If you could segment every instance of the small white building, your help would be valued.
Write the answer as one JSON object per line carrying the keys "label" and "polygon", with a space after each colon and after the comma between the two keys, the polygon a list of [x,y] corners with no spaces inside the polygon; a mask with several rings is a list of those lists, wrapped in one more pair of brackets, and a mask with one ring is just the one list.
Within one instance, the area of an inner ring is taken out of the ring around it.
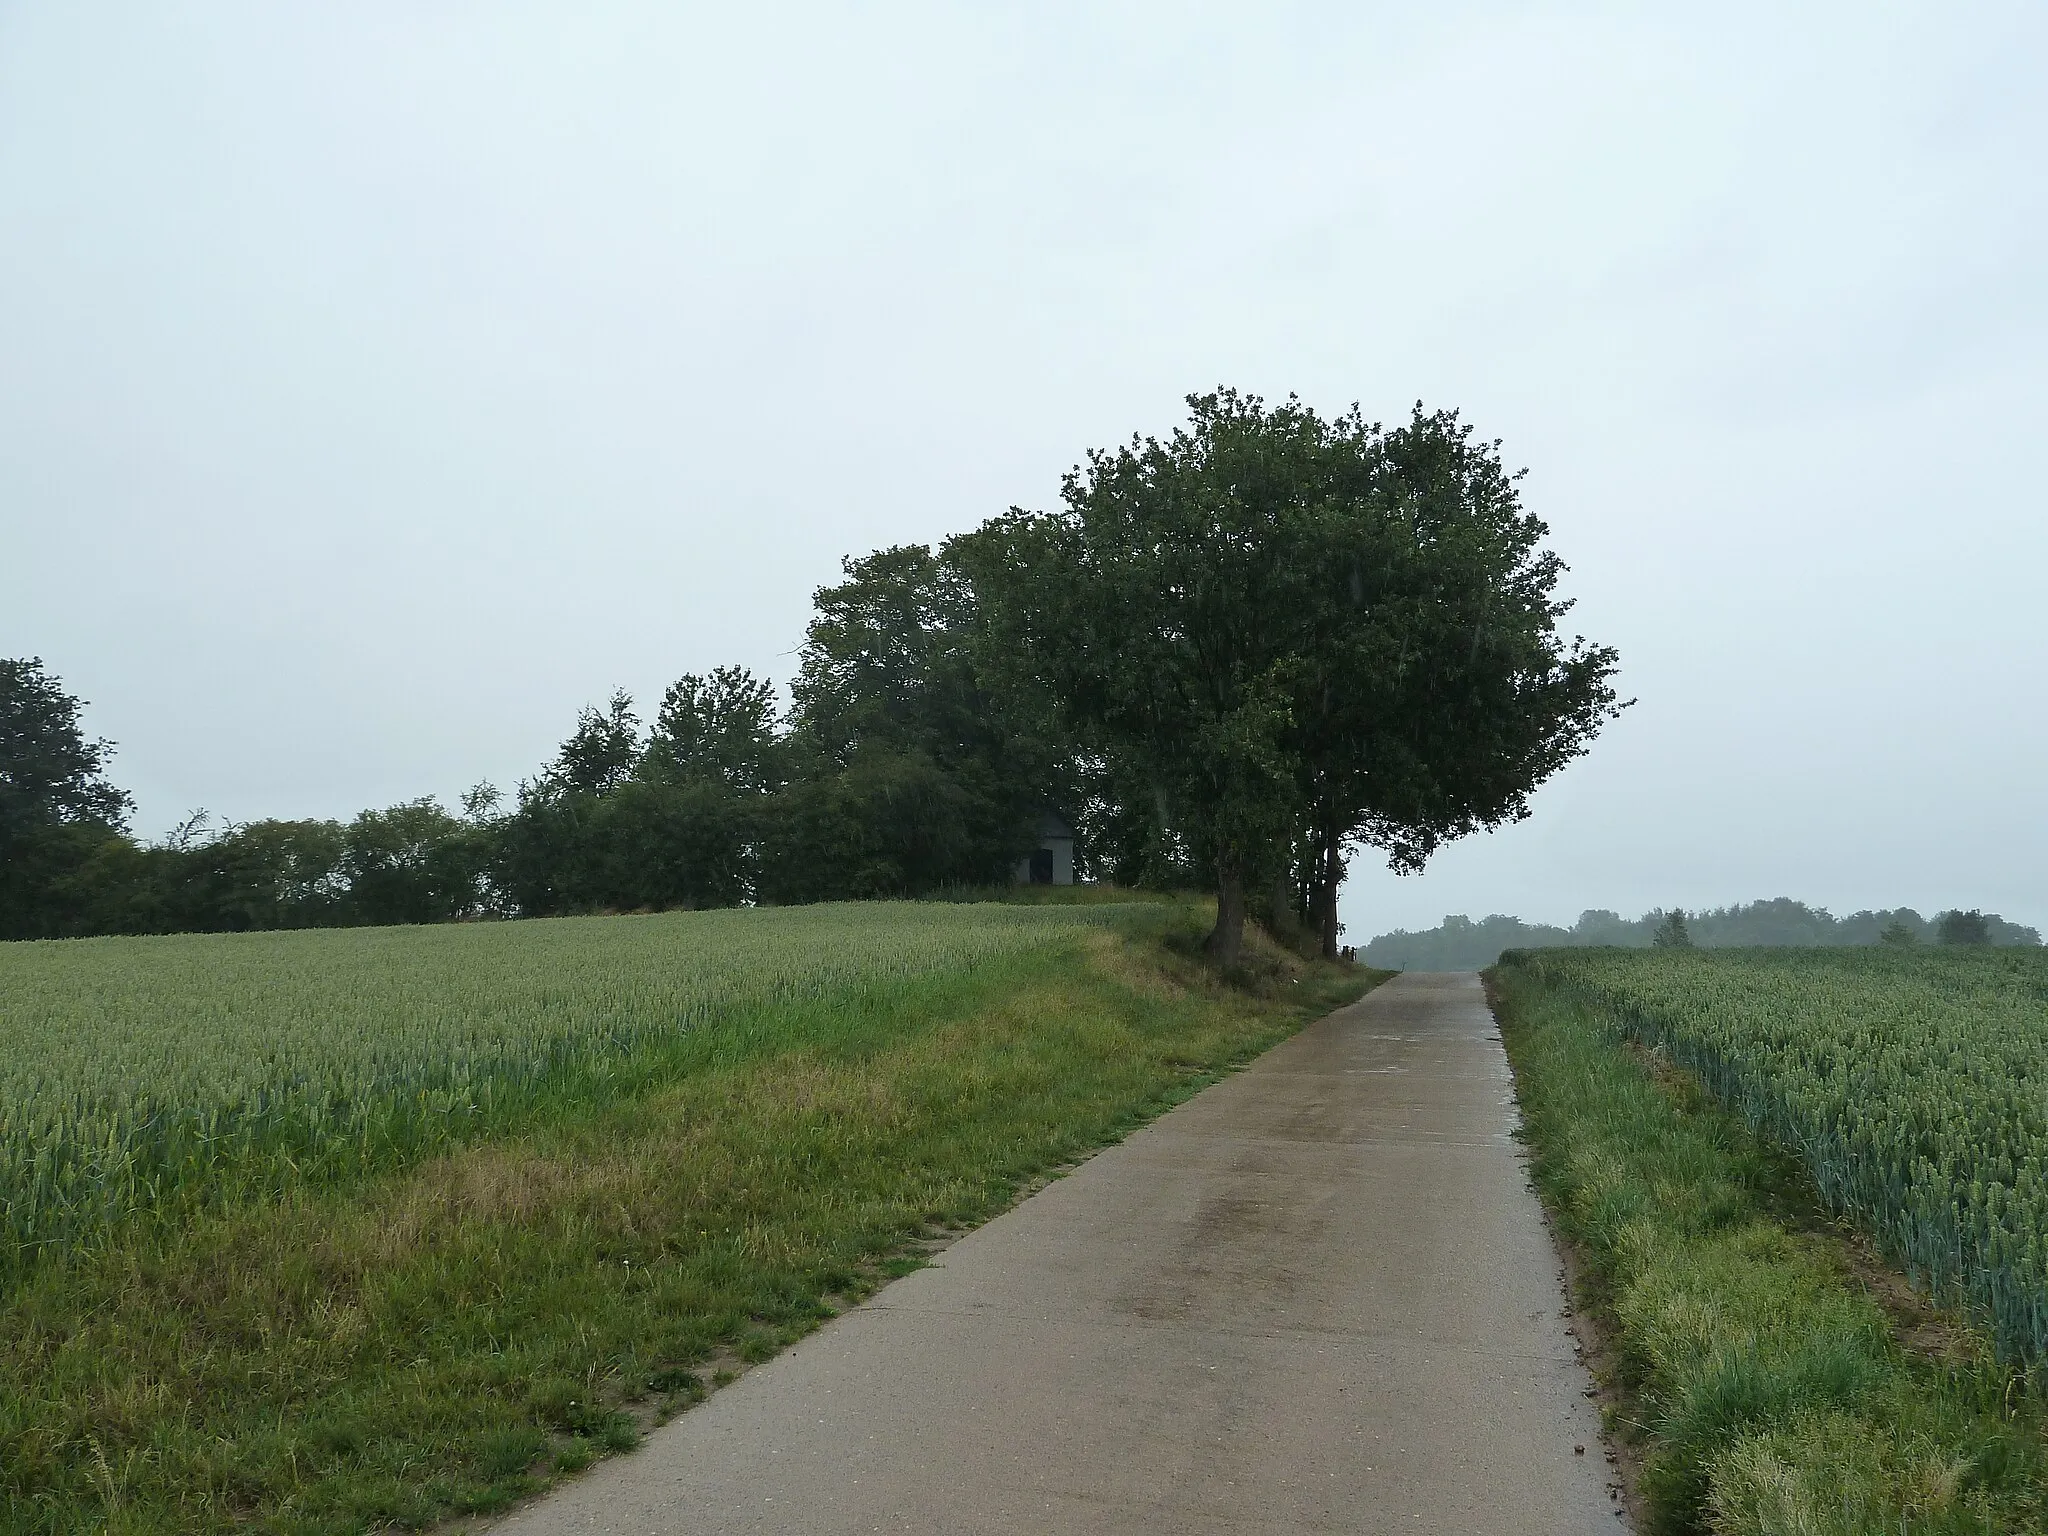
{"label": "small white building", "polygon": [[1074,881],[1074,832],[1070,824],[1056,812],[1049,809],[1041,815],[1039,827],[1039,848],[1016,866],[1016,883],[1023,884],[1073,885]]}

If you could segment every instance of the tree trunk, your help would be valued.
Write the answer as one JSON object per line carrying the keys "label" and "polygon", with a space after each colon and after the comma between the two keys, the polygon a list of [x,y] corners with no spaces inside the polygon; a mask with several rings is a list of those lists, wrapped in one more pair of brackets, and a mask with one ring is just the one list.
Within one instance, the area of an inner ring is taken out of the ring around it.
{"label": "tree trunk", "polygon": [[1293,907],[1293,890],[1291,872],[1284,867],[1274,880],[1271,899],[1271,918],[1275,936],[1285,939],[1296,932],[1299,926]]}
{"label": "tree trunk", "polygon": [[1332,831],[1325,834],[1322,856],[1320,918],[1322,955],[1327,959],[1337,959],[1339,931],[1337,898],[1343,872],[1341,861],[1341,836]]}
{"label": "tree trunk", "polygon": [[1220,966],[1233,966],[1239,961],[1246,907],[1245,884],[1241,867],[1226,863],[1219,870],[1218,902],[1216,923],[1204,946],[1205,950]]}

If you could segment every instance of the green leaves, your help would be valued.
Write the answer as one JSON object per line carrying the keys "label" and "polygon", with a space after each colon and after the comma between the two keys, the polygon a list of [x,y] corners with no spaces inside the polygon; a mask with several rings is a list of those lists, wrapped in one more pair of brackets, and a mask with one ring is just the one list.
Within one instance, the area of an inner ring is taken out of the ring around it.
{"label": "green leaves", "polygon": [[1231,889],[1290,864],[1304,839],[1321,849],[1327,944],[1334,946],[1334,894],[1343,844],[1366,836],[1400,865],[1418,867],[1444,839],[1523,814],[1532,789],[1582,750],[1615,708],[1612,651],[1555,636],[1561,561],[1537,548],[1546,528],[1522,509],[1494,444],[1477,443],[1453,413],[1423,414],[1390,433],[1353,410],[1328,420],[1293,398],[1270,408],[1260,398],[1225,390],[1189,398],[1190,421],[1166,440],[1146,438],[1091,455],[1063,484],[1063,508],[1046,514],[1015,511],[948,547],[972,576],[998,671],[1048,697],[1066,728],[1122,780],[1138,782],[1221,885],[1227,914]]}
{"label": "green leaves", "polygon": [[104,776],[112,743],[87,741],[78,721],[83,702],[65,692],[39,659],[0,659],[0,940],[48,936],[64,931],[77,897],[70,890],[125,827],[132,800]]}
{"label": "green leaves", "polygon": [[1031,849],[1041,813],[1077,799],[1071,744],[1050,733],[1041,703],[1028,688],[995,689],[972,582],[952,551],[908,544],[843,562],[844,581],[818,591],[795,686],[790,746],[800,778],[770,831],[767,888],[777,900],[924,892],[943,886],[1005,882],[1017,858]]}
{"label": "green leaves", "polygon": [[664,696],[639,767],[643,778],[712,781],[739,793],[764,793],[778,787],[783,778],[783,757],[773,685],[742,667],[720,666],[707,675],[686,674],[669,687]]}
{"label": "green leaves", "polygon": [[31,828],[58,823],[95,822],[116,830],[124,826],[130,797],[107,781],[103,772],[113,744],[86,741],[79,723],[82,701],[63,692],[60,680],[50,675],[40,659],[0,659],[0,853]]}

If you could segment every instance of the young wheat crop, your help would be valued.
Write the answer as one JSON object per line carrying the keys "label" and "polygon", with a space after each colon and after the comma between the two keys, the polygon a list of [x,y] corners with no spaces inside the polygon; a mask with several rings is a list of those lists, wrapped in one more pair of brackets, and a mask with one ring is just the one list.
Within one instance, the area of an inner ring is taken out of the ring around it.
{"label": "young wheat crop", "polygon": [[1868,1230],[1929,1290],[1982,1312],[2002,1358],[2032,1365],[2048,1363],[2048,952],[2040,949],[1879,950],[1559,950],[1516,952],[1503,963],[1533,972],[1545,985],[1590,1002],[1645,1044],[1661,1048],[1761,1130],[1800,1154],[1828,1205]]}
{"label": "young wheat crop", "polygon": [[805,998],[951,970],[1064,938],[1104,918],[1104,908],[868,904],[469,925],[0,944],[0,1275],[43,1246],[126,1216],[205,1198],[224,1173],[364,1167],[454,1138],[489,1114],[494,1103],[568,1067],[600,1070],[636,1045]]}

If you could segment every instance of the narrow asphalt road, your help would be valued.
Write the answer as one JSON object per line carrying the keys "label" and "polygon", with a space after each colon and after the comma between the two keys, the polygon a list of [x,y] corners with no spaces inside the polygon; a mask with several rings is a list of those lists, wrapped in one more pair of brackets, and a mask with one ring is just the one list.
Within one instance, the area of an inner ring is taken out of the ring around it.
{"label": "narrow asphalt road", "polygon": [[501,1523],[497,1536],[579,1533],[1134,1533],[1620,1533],[1596,1424],[1562,1316],[1558,1266],[1512,1139],[1511,1078],[1478,982],[1472,975],[1407,973],[1315,1025],[945,1251],[941,1257],[651,1436],[646,1445]]}

